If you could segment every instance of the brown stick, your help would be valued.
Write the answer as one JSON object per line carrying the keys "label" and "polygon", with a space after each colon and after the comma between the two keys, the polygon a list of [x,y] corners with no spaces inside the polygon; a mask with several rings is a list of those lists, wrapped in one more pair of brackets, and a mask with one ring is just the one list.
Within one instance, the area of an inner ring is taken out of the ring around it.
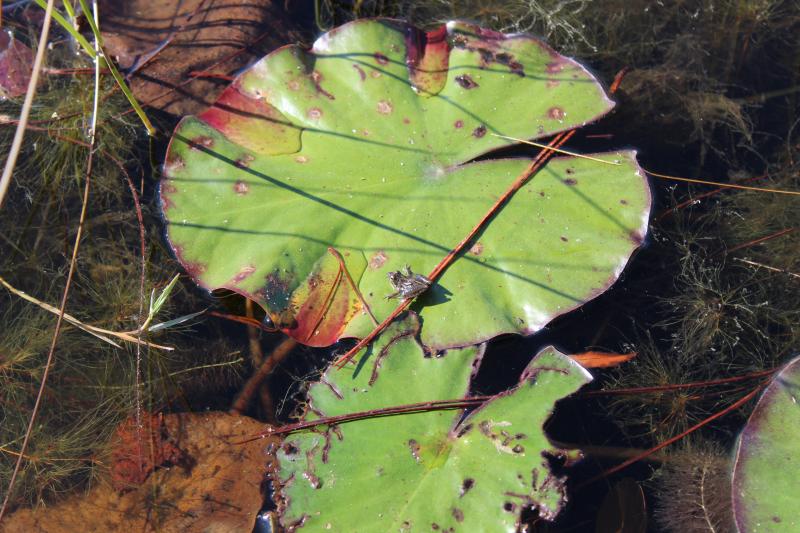
{"label": "brown stick", "polygon": [[679,384],[674,384],[646,387],[589,391],[577,394],[576,396],[581,397],[624,395],[629,395],[647,393],[652,393],[702,387],[714,386],[770,376],[780,369],[774,368],[766,370],[755,372],[743,375],[719,379]]}
{"label": "brown stick", "polygon": [[257,370],[247,381],[231,407],[230,412],[234,413],[243,414],[246,410],[251,400],[261,386],[265,379],[267,379],[277,365],[284,360],[297,345],[297,341],[290,337],[286,337],[273,351],[270,355],[265,358],[260,366]]}
{"label": "brown stick", "polygon": [[768,241],[772,239],[780,237],[794,232],[797,228],[792,227],[790,228],[786,228],[766,236],[749,241],[735,246],[727,250],[726,249],[726,253],[731,253],[735,251]]}
{"label": "brown stick", "polygon": [[750,400],[763,388],[765,384],[761,384],[744,396],[726,408],[708,417],[697,424],[675,436],[631,458],[616,466],[606,470],[590,479],[577,485],[575,489],[580,489],[621,470],[635,463],[647,458],[653,454],[690,434],[711,422],[740,407]]}
{"label": "brown stick", "polygon": [[321,426],[330,426],[348,422],[372,418],[428,412],[438,410],[462,409],[468,407],[480,405],[495,398],[494,394],[484,396],[476,396],[467,398],[422,402],[382,408],[327,417],[269,428],[267,431],[247,440],[239,442],[239,444],[253,441],[270,435],[283,435]]}

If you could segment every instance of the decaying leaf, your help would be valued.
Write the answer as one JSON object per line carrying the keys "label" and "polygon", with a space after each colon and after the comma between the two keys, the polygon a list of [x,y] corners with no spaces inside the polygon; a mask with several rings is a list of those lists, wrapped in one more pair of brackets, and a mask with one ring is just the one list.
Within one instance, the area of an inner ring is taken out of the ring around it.
{"label": "decaying leaf", "polygon": [[[267,464],[274,459],[266,453],[273,440],[269,438],[241,444],[248,437],[263,431],[263,423],[246,417],[214,412],[197,414],[180,413],[164,416],[157,432],[183,453],[183,461],[181,465],[158,464],[148,477],[136,486],[129,485],[126,491],[119,492],[102,480],[86,494],[73,496],[55,505],[40,508],[19,510],[4,521],[2,531],[9,532],[20,531],[58,533],[123,531],[184,533],[190,531],[227,532],[252,530],[264,498],[263,489]],[[119,434],[126,435],[130,432],[123,425]],[[133,443],[129,438],[125,445]]]}
{"label": "decaying leaf", "polygon": [[19,41],[8,31],[0,30],[0,100],[19,97],[26,92],[31,73],[33,60],[33,52],[29,47]]}
{"label": "decaying leaf", "polygon": [[[99,4],[106,51],[124,69],[135,73],[131,80],[131,88],[138,100],[152,107],[178,115],[200,112],[212,104],[223,88],[225,75],[243,67],[266,51],[278,46],[291,37],[291,24],[275,1],[243,2],[232,0],[180,0],[101,0]],[[265,32],[265,23],[269,23],[269,31]]]}

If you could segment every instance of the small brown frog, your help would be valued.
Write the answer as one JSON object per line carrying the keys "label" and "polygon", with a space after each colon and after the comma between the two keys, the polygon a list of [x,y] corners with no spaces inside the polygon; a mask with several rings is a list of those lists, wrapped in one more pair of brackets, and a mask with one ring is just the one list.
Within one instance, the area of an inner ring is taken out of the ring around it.
{"label": "small brown frog", "polygon": [[431,281],[425,276],[414,273],[407,264],[405,267],[405,273],[398,271],[389,272],[388,276],[390,283],[396,291],[385,298],[389,299],[392,298],[413,299],[427,290],[431,286]]}

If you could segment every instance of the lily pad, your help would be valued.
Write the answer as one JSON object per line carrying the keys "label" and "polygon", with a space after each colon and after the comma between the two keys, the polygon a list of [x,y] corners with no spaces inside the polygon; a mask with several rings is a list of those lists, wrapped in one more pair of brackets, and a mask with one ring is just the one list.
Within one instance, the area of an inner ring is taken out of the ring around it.
{"label": "lily pad", "polygon": [[[534,140],[600,119],[613,105],[592,75],[577,62],[560,55],[539,40],[525,35],[504,35],[456,21],[428,34],[396,21],[360,20],[327,32],[308,51],[291,45],[271,53],[236,79],[209,111],[182,120],[173,136],[166,160],[160,194],[170,242],[178,258],[197,282],[208,289],[227,288],[257,301],[283,331],[306,344],[325,347],[344,337],[363,337],[375,326],[329,247],[339,250],[349,273],[378,321],[389,314],[398,302],[384,298],[392,292],[386,275],[407,266],[426,274],[458,243],[531,161],[522,158],[473,160],[484,153],[516,143],[495,134]],[[504,333],[533,333],[554,318],[603,292],[618,276],[645,235],[650,203],[649,189],[631,151],[597,154],[604,162],[567,156],[552,160],[520,191],[428,292],[417,298],[413,308],[424,320],[420,338],[427,348],[437,350],[474,344]]]}
{"label": "lily pad", "polygon": [[776,375],[759,400],[738,440],[733,470],[732,489],[734,517],[740,532],[776,532],[797,531],[800,527],[800,509],[797,504],[800,493],[798,489],[798,478],[800,470],[800,407],[797,400],[800,394],[800,356],[790,362]]}
{"label": "lily pad", "polygon": [[[543,426],[558,399],[568,395],[592,379],[587,372],[572,360],[549,347],[540,352],[527,367],[517,388],[491,399],[465,417],[463,410],[435,411],[366,419],[288,436],[278,454],[282,520],[285,526],[303,525],[303,531],[399,531],[515,531],[523,509],[534,507],[543,518],[553,519],[566,501],[564,480],[551,472],[547,454],[559,454],[544,435]],[[378,339],[370,356],[362,350],[358,366],[339,371],[329,368],[320,381],[310,387],[306,420],[405,404],[468,397],[469,381],[483,354],[482,346],[450,350],[439,357],[426,357],[415,337],[419,328],[418,318],[413,314],[393,323]]]}

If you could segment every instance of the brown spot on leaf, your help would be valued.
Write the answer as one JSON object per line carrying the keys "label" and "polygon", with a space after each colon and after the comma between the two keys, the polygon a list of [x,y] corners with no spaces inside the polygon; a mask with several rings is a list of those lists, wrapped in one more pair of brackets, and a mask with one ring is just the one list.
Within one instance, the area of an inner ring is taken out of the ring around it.
{"label": "brown spot on leaf", "polygon": [[361,81],[365,81],[366,77],[366,73],[365,72],[359,65],[355,64],[352,64],[353,68],[357,71],[361,80]]}
{"label": "brown spot on leaf", "polygon": [[252,265],[246,265],[241,268],[233,277],[230,282],[233,286],[237,284],[249,277],[256,271],[256,267]]}
{"label": "brown spot on leaf", "polygon": [[314,107],[315,108],[311,108],[307,111],[307,115],[310,119],[314,120],[318,120],[322,117],[323,113],[321,109]]}
{"label": "brown spot on leaf", "polygon": [[524,448],[523,446],[518,444],[519,445],[515,445],[512,449],[513,452],[518,454],[524,452]]}
{"label": "brown spot on leaf", "polygon": [[566,114],[564,110],[558,106],[554,106],[549,109],[547,113],[548,118],[555,120],[563,120]]}
{"label": "brown spot on leaf", "polygon": [[377,53],[374,53],[374,58],[377,63],[381,65],[385,65],[389,63],[389,61],[388,57],[383,54],[379,52],[375,52]]}
{"label": "brown spot on leaf", "polygon": [[454,78],[458,85],[465,89],[472,89],[480,86],[474,81],[472,77],[467,74],[462,74],[464,75],[459,75]]}
{"label": "brown spot on leaf", "polygon": [[393,110],[393,107],[391,103],[385,100],[382,100],[378,102],[376,107],[378,112],[385,115],[391,114]]}
{"label": "brown spot on leaf", "polygon": [[477,242],[470,248],[469,253],[473,255],[477,256],[481,255],[484,249],[484,245],[482,243],[478,242]]}
{"label": "brown spot on leaf", "polygon": [[288,82],[287,81],[287,86],[290,90],[295,91],[299,90],[300,88],[300,84],[298,80],[294,79],[293,79]]}
{"label": "brown spot on leaf", "polygon": [[382,267],[386,262],[388,260],[388,256],[386,254],[383,250],[378,250],[369,260],[368,265],[370,269],[378,269]]}
{"label": "brown spot on leaf", "polygon": [[376,70],[372,70],[370,73],[370,75],[371,77],[376,79],[381,77],[382,75],[382,73]]}
{"label": "brown spot on leaf", "polygon": [[233,186],[234,192],[238,195],[242,196],[246,195],[249,191],[249,185],[245,182],[241,180],[237,180]]}
{"label": "brown spot on leaf", "polygon": [[503,509],[504,511],[512,513],[516,511],[516,504],[515,504],[511,502],[505,502],[503,505]]}
{"label": "brown spot on leaf", "polygon": [[464,124],[462,120],[457,120],[454,122],[454,126],[457,130],[458,129],[462,128]]}
{"label": "brown spot on leaf", "polygon": [[291,442],[286,442],[282,447],[282,451],[287,455],[294,455],[298,453],[299,449]]}
{"label": "brown spot on leaf", "polygon": [[546,72],[549,74],[555,74],[561,72],[565,66],[563,62],[559,61],[551,61],[546,66]]}
{"label": "brown spot on leaf", "polygon": [[625,199],[620,199],[619,203],[623,205],[628,205],[628,201]]}
{"label": "brown spot on leaf", "polygon": [[326,97],[330,100],[335,100],[335,97],[329,92],[322,88],[321,83],[323,79],[323,75],[316,70],[312,72],[311,77],[316,89],[317,93],[321,94]]}
{"label": "brown spot on leaf", "polygon": [[486,127],[484,125],[480,125],[474,129],[472,133],[473,137],[480,138],[484,137],[487,131]]}
{"label": "brown spot on leaf", "polygon": [[182,170],[185,166],[185,161],[180,156],[173,153],[174,152],[169,152],[166,159],[164,167],[164,172],[166,176],[171,177],[174,175],[174,172]]}
{"label": "brown spot on leaf", "polygon": [[463,522],[464,518],[464,514],[462,510],[458,508],[454,507],[452,510],[452,515],[457,522]]}
{"label": "brown spot on leaf", "polygon": [[409,118],[405,117],[404,117],[402,121],[405,124],[410,124],[410,122],[411,122]]}
{"label": "brown spot on leaf", "polygon": [[245,154],[236,160],[236,166],[240,168],[248,168],[250,164],[255,160],[254,156],[250,154]]}
{"label": "brown spot on leaf", "polygon": [[304,155],[300,155],[295,157],[295,161],[298,163],[303,164],[307,163],[309,160],[310,159],[306,156]]}
{"label": "brown spot on leaf", "polygon": [[420,446],[418,442],[413,439],[408,440],[408,445],[411,451],[412,456],[418,464],[422,462],[420,455]]}
{"label": "brown spot on leaf", "polygon": [[568,178],[564,180],[563,179],[563,183],[569,186],[573,186],[578,184],[577,180],[573,178]]}
{"label": "brown spot on leaf", "polygon": [[475,484],[475,480],[471,478],[466,478],[462,483],[459,493],[459,497],[463,497],[467,492],[473,488]]}
{"label": "brown spot on leaf", "polygon": [[190,145],[191,149],[196,150],[203,148],[210,148],[214,146],[214,141],[211,137],[205,136],[198,136],[190,140]]}
{"label": "brown spot on leaf", "polygon": [[170,197],[170,195],[175,194],[179,190],[166,179],[161,182],[159,193],[162,209],[165,211],[172,208],[175,204]]}

